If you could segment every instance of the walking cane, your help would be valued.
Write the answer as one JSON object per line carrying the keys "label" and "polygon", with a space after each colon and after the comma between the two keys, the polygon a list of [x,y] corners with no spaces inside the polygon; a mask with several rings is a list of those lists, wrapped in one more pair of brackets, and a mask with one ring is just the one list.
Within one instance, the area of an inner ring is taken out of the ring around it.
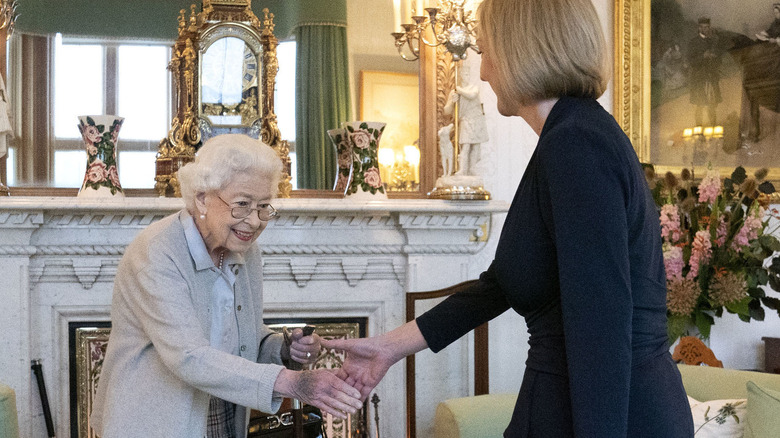
{"label": "walking cane", "polygon": [[[304,438],[303,427],[304,420],[303,419],[303,403],[297,399],[292,399],[293,429],[293,438]],[[295,371],[299,371],[303,369],[303,365],[294,360],[290,360],[288,368]],[[282,329],[286,345],[290,348],[292,341],[291,337],[286,327],[283,327]],[[304,336],[310,336],[315,331],[315,326],[307,325],[302,328]]]}

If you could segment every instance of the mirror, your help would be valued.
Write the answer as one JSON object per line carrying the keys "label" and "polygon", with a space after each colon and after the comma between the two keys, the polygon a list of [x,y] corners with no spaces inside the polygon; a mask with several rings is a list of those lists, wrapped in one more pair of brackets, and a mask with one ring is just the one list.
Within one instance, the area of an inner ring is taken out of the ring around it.
{"label": "mirror", "polygon": [[[422,62],[405,62],[398,55],[392,41],[393,19],[392,2],[385,0],[346,0],[349,86],[351,91],[352,120],[360,119],[360,72],[364,70],[391,72],[417,75],[423,66]],[[136,26],[135,32],[149,32],[145,35],[133,35],[133,44],[145,44],[146,40],[170,50],[177,26],[176,17],[181,7],[188,8],[196,0],[171,0],[164,3],[149,0],[129,2],[117,0],[88,3],[91,8],[104,9],[94,12],[118,21],[106,27],[127,29],[134,16],[150,25]],[[35,150],[23,157],[10,145],[12,150],[9,154],[7,174],[15,177],[11,194],[58,194],[68,196],[75,194],[77,186],[55,184],[55,173],[60,168],[54,155],[57,139],[45,136],[34,135],[29,142],[35,145]],[[19,0],[21,13],[14,38],[32,29],[24,27],[24,19],[57,23],[67,20],[81,19],[75,11],[80,6],[71,4],[66,7],[43,0]],[[154,156],[159,140],[167,134],[164,130],[135,150],[152,154],[150,166],[151,177],[144,177],[142,181],[151,181],[145,190],[133,189],[140,186],[127,186],[129,195],[154,196]],[[36,113],[37,117],[48,118],[57,111],[54,106],[45,107],[20,98],[15,114],[24,114],[26,120],[31,113]],[[14,80],[19,78],[15,68],[26,60],[23,53],[14,49],[12,38],[9,65],[9,93]],[[426,160],[427,141],[436,141],[436,136],[425,136],[420,126],[421,174],[429,161],[436,166],[437,159]],[[280,127],[284,127],[281,138],[295,142],[294,130],[287,129],[287,121],[279,109],[283,104],[277,99],[275,109]],[[259,17],[265,4],[273,11],[283,2],[253,0],[252,7]],[[116,45],[118,41],[128,41],[108,28],[105,37],[95,36],[91,40],[103,39]],[[435,95],[420,99],[420,111],[423,115],[427,106],[436,105]],[[71,24],[60,30],[66,35],[76,35],[85,28]],[[121,168],[123,152],[129,149],[130,137],[123,135],[119,147]],[[75,137],[67,147],[74,153],[81,151],[81,144]],[[435,175],[427,186],[421,175],[421,194],[432,187]],[[293,196],[322,195],[306,190],[293,192]],[[49,127],[52,121],[48,119],[43,123],[35,123],[33,129]],[[28,175],[27,168],[42,169],[35,177]],[[140,172],[134,170],[120,171],[120,178]],[[163,102],[154,107],[177,107],[177,103]],[[41,96],[41,101],[54,102],[54,95]],[[258,98],[258,114],[263,112],[263,100]],[[437,85],[429,81],[421,84],[421,89]],[[283,17],[276,15],[275,20],[280,30]],[[212,121],[212,126],[235,127],[231,124],[221,125]],[[286,32],[276,34],[280,39],[288,37]],[[281,70],[277,83],[281,81],[285,71]],[[421,114],[409,114],[409,118],[419,118]],[[245,116],[240,124],[245,127],[248,120]],[[166,116],[165,125],[170,125],[170,116]],[[431,149],[435,157],[436,149],[435,142]],[[0,157],[0,169],[6,159]],[[126,122],[128,131],[133,119]],[[227,113],[235,115],[234,110],[228,109]],[[74,138],[79,132],[73,127]],[[258,63],[258,69],[262,69],[262,63]],[[162,30],[155,31],[157,24]],[[122,11],[118,17],[115,11]]]}
{"label": "mirror", "polygon": [[224,37],[215,41],[203,51],[200,74],[201,81],[200,96],[201,100],[200,109],[202,115],[214,126],[250,127],[259,118],[261,111],[258,96],[258,75],[260,59],[247,43],[237,37]]}

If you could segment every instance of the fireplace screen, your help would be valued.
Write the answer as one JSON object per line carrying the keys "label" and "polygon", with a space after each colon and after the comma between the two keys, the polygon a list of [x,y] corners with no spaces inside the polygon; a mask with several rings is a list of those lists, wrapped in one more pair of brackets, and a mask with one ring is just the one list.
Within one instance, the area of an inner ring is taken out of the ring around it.
{"label": "fireplace screen", "polygon": [[[77,438],[96,438],[95,434],[90,427],[89,418],[91,411],[93,398],[98,384],[110,332],[110,328],[85,327],[75,329],[76,393],[75,413],[76,427],[71,428],[71,436]],[[71,411],[73,411],[74,404],[71,404]]]}
{"label": "fireplace screen", "polygon": [[[92,402],[99,380],[110,332],[109,323],[74,325],[70,326],[71,346],[71,438],[97,438],[89,423],[89,417],[92,407]],[[273,329],[280,332],[284,325],[290,329],[307,324],[316,325],[316,332],[322,337],[328,339],[364,337],[366,321],[362,317],[335,322],[331,319],[281,320],[274,319],[265,321]],[[325,415],[323,421],[327,429],[328,437],[337,438],[350,438],[367,429],[366,418],[366,407],[344,420]],[[345,354],[331,350],[321,351],[320,357],[312,368],[340,369]],[[253,410],[252,417],[267,415]]]}
{"label": "fireplace screen", "polygon": [[[365,337],[365,319],[358,319],[353,322],[335,322],[331,319],[308,319],[302,320],[283,320],[270,319],[264,320],[272,329],[281,333],[282,327],[291,329],[309,324],[317,326],[315,332],[324,339],[345,339],[361,337]],[[366,406],[354,415],[348,415],[346,419],[335,418],[329,414],[324,414],[323,423],[329,438],[349,438],[359,436],[369,436],[363,433],[368,429],[366,421]],[[345,358],[344,353],[333,350],[323,348],[317,361],[311,367],[315,369],[336,369],[341,367]],[[253,410],[252,417],[268,415]]]}

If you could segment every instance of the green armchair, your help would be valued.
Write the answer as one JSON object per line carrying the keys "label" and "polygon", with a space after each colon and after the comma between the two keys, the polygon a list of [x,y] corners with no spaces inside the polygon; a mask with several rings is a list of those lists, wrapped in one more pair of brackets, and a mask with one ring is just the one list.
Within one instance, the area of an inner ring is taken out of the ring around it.
{"label": "green armchair", "polygon": [[0,436],[7,438],[19,438],[18,414],[16,406],[15,393],[13,389],[1,383],[0,384]]}

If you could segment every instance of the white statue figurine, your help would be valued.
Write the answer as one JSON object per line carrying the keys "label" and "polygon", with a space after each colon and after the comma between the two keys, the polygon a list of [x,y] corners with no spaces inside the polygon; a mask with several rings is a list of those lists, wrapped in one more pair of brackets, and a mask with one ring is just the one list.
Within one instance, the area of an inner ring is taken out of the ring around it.
{"label": "white statue figurine", "polygon": [[443,109],[445,114],[451,114],[454,109],[455,102],[458,102],[458,141],[459,145],[458,158],[459,169],[455,175],[473,175],[476,165],[480,158],[480,144],[488,141],[486,121],[480,99],[478,85],[470,83],[470,69],[467,65],[460,68],[459,82],[455,90],[451,91],[448,101]]}
{"label": "white statue figurine", "polygon": [[448,176],[453,174],[453,145],[450,137],[453,126],[453,124],[451,123],[440,128],[438,132],[440,153],[443,172],[443,176]]}

